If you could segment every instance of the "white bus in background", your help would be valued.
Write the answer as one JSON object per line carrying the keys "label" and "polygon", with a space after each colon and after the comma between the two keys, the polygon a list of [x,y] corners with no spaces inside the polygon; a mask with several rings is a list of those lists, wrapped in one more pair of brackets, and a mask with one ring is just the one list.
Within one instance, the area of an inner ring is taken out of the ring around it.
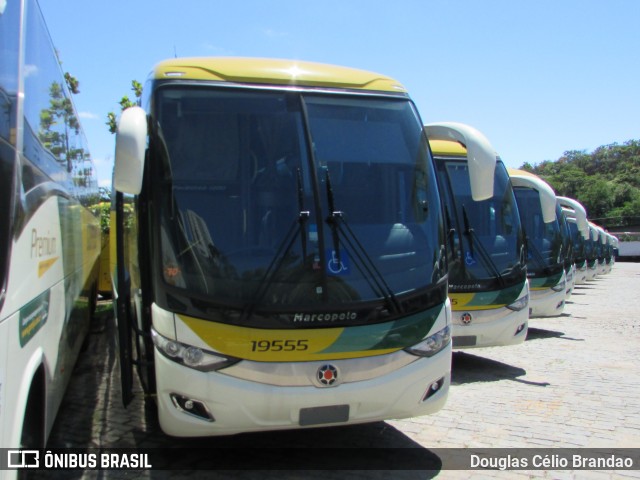
{"label": "white bus in background", "polygon": [[562,208],[568,221],[573,247],[573,261],[575,268],[574,284],[582,284],[586,282],[587,278],[586,240],[589,235],[589,229],[586,211],[580,203],[573,199],[561,196],[557,196],[557,202]]}
{"label": "white bus in background", "polygon": [[605,273],[610,273],[613,267],[615,261],[614,248],[615,237],[608,232],[605,231],[605,237],[606,242],[605,249],[605,262],[606,264],[605,269]]}
{"label": "white bus in background", "polygon": [[618,249],[619,243],[618,238],[614,235],[608,232],[609,238],[610,260],[610,268],[612,269],[615,264],[616,256]]}
{"label": "white bus in background", "polygon": [[551,187],[536,175],[520,170],[508,169],[516,198],[526,240],[527,254],[527,271],[530,293],[530,317],[542,317],[557,316],[561,314],[565,306],[566,284],[563,244],[557,213],[558,207],[555,194]]}
{"label": "white bus in background", "polygon": [[603,275],[607,273],[606,251],[606,247],[607,241],[606,233],[602,227],[596,224],[596,229],[598,234],[597,245],[598,258],[597,271],[597,275]]}
{"label": "white bus in background", "polygon": [[575,217],[571,216],[571,211],[565,208],[561,208],[566,221],[569,232],[571,244],[571,257],[570,261],[572,268],[572,276],[571,285],[567,287],[567,292],[573,291],[575,285],[586,282],[586,260],[584,256],[584,239],[578,229],[577,225],[577,221]]}
{"label": "white bus in background", "polygon": [[[87,208],[98,201],[97,181],[81,127],[43,17],[35,0],[9,0],[0,11],[0,448],[44,448],[89,326],[90,317],[95,305],[97,282],[97,260],[100,249],[99,219]],[[9,478],[17,474],[14,470],[1,472]]]}
{"label": "white bus in background", "polygon": [[449,262],[449,296],[452,304],[453,348],[465,348],[510,345],[522,343],[526,337],[528,328],[528,306],[529,292],[526,274],[526,259],[523,233],[513,190],[505,167],[488,140],[481,132],[467,125],[456,123],[429,124],[425,128],[435,161],[441,195],[445,210]]}
{"label": "white bus in background", "polygon": [[557,202],[556,209],[556,217],[559,223],[562,242],[562,250],[564,257],[565,281],[565,301],[571,297],[575,283],[574,272],[575,274],[574,255],[574,247],[570,230],[569,222],[563,208]]}
{"label": "white bus in background", "polygon": [[600,247],[599,246],[599,233],[596,225],[589,221],[588,223],[589,227],[589,236],[586,242],[587,266],[587,281],[591,281],[595,279],[598,274],[599,259],[598,261]]}

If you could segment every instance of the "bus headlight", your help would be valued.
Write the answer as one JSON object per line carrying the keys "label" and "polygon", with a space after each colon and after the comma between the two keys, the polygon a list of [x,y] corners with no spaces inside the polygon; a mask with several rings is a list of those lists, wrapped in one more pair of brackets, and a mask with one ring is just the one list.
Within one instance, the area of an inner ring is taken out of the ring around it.
{"label": "bus headlight", "polygon": [[430,357],[435,355],[444,349],[451,341],[451,329],[449,324],[439,331],[423,340],[419,343],[411,347],[406,348],[405,351],[414,355],[426,357]]}
{"label": "bus headlight", "polygon": [[563,280],[551,288],[553,291],[558,292],[564,291],[566,288],[566,281]]}
{"label": "bus headlight", "polygon": [[204,372],[215,371],[229,366],[241,360],[233,357],[224,356],[173,340],[165,337],[158,333],[155,329],[151,329],[153,342],[159,352],[169,359],[186,366]]}
{"label": "bus headlight", "polygon": [[529,295],[528,294],[521,297],[511,304],[507,305],[506,307],[511,310],[516,311],[520,311],[527,307],[529,299]]}

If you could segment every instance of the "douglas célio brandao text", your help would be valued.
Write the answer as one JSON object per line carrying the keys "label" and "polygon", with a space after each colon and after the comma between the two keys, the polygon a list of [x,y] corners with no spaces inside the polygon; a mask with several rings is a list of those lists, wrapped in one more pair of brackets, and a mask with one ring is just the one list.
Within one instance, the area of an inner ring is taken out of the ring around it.
{"label": "douglas c\u00e9lio brandao text", "polygon": [[634,458],[613,454],[596,454],[592,455],[579,453],[563,454],[538,454],[533,453],[524,455],[510,455],[494,456],[474,454],[470,455],[470,468],[506,470],[517,469],[631,469],[637,468]]}

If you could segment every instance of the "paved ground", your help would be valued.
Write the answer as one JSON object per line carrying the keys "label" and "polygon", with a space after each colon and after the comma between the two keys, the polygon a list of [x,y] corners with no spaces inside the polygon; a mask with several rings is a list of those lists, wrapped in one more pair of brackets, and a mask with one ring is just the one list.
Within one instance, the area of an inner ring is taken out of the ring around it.
{"label": "paved ground", "polygon": [[78,365],[49,442],[49,447],[142,447],[173,446],[214,448],[229,445],[241,448],[327,446],[339,448],[363,447],[355,453],[370,452],[369,448],[421,447],[417,451],[434,460],[435,469],[400,471],[378,470],[336,471],[215,471],[211,472],[161,471],[128,472],[124,471],[48,472],[37,478],[286,478],[360,479],[371,478],[423,479],[428,478],[576,478],[581,479],[640,478],[640,471],[522,470],[505,472],[496,470],[468,471],[442,469],[449,448],[640,448],[640,264],[618,263],[610,274],[577,289],[560,318],[531,320],[528,338],[524,344],[511,347],[469,350],[453,353],[453,383],[446,407],[435,415],[361,426],[263,434],[200,440],[178,440],[165,436],[156,424],[152,409],[145,409],[141,394],[126,411],[120,404],[119,378],[106,317],[97,324],[89,339],[88,348]]}

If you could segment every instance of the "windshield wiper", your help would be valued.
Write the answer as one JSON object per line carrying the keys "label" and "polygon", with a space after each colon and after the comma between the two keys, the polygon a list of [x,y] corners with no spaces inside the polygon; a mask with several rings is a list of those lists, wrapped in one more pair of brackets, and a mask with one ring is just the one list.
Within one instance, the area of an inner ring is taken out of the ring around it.
{"label": "windshield wiper", "polygon": [[346,221],[344,216],[344,212],[336,210],[333,192],[329,172],[326,168],[326,185],[328,204],[330,213],[326,220],[332,230],[333,244],[336,258],[340,261],[340,237],[341,235],[346,245],[355,255],[356,262],[354,262],[358,270],[369,284],[373,291],[398,312],[403,312],[403,309],[396,296],[375,264]]}
{"label": "windshield wiper", "polygon": [[449,246],[451,250],[458,258],[462,257],[461,251],[455,249],[455,240],[456,230],[453,225],[450,215],[449,209],[447,205],[445,205],[445,213],[449,229],[447,235]]}
{"label": "windshield wiper", "polygon": [[304,209],[304,193],[302,187],[302,179],[300,169],[297,169],[297,193],[299,213],[298,218],[294,220],[286,235],[280,243],[273,258],[260,281],[253,300],[243,311],[241,316],[241,320],[245,320],[251,316],[266,294],[273,282],[277,273],[280,269],[291,250],[298,235],[301,235],[302,248],[303,252],[302,261],[304,262],[306,258],[307,247],[306,230],[305,226],[310,216],[310,212]]}
{"label": "windshield wiper", "polygon": [[505,284],[504,278],[498,270],[486,249],[478,237],[470,223],[465,205],[463,203],[462,208],[465,231],[464,233],[469,237],[470,253],[472,257],[474,253],[473,249],[475,244],[482,260],[485,265],[499,282],[503,288]]}
{"label": "windshield wiper", "polygon": [[545,260],[537,246],[533,243],[528,235],[525,236],[527,244],[527,250],[533,254],[532,257],[534,261],[535,261],[545,274],[549,274],[551,271],[550,267]]}

